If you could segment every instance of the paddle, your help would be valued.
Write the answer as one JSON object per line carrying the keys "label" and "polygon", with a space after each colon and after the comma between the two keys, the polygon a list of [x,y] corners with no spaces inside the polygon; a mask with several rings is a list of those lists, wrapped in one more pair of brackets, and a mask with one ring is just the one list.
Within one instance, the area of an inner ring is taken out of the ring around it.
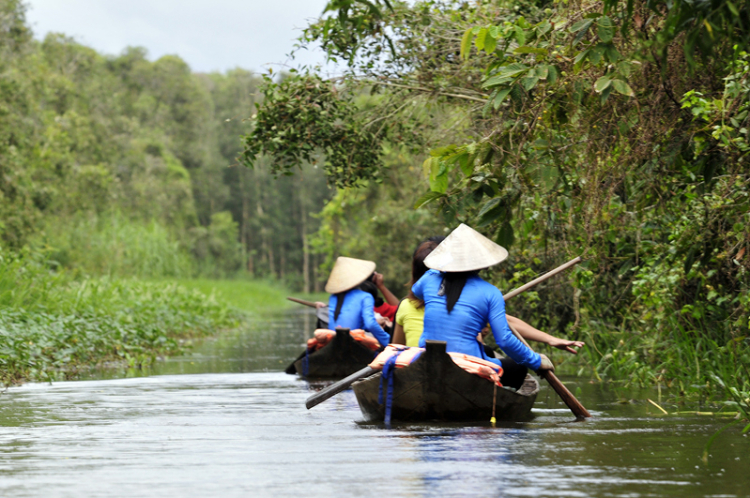
{"label": "paddle", "polygon": [[316,315],[318,319],[327,324],[329,319],[328,316],[328,307],[318,308],[314,302],[304,300],[292,297],[287,297],[288,300],[310,307],[316,308]]}
{"label": "paddle", "polygon": [[292,297],[287,297],[288,300],[310,307],[316,308],[316,306],[314,302],[304,300]]}
{"label": "paddle", "polygon": [[379,371],[368,366],[331,385],[317,393],[309,397],[306,401],[305,405],[308,410],[328,399],[350,387],[354,382],[362,378],[367,377]]}
{"label": "paddle", "polygon": [[[312,396],[307,399],[306,404],[307,410],[311,408],[348,388],[352,384],[356,381],[376,373],[376,371],[368,366],[344,379],[335,383]],[[515,296],[574,265],[581,261],[581,257],[576,258],[516,289],[503,296],[506,301],[510,298]],[[302,300],[296,300],[292,298],[287,298],[296,302]],[[571,398],[573,396],[568,392]]]}
{"label": "paddle", "polygon": [[[590,413],[586,409],[564,385],[555,375],[551,370],[540,370],[536,372],[540,377],[544,378],[556,392],[577,418],[581,419],[591,417]],[[529,345],[511,323],[508,324],[511,330],[518,339],[530,349]]]}

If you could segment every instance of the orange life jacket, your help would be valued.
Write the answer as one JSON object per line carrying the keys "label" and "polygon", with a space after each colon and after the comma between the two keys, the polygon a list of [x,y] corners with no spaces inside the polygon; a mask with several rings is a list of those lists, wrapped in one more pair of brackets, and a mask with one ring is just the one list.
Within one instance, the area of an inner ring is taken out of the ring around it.
{"label": "orange life jacket", "polygon": [[[327,345],[336,336],[336,332],[328,329],[317,329],[314,333],[314,337],[307,340],[307,348],[309,352],[315,351]],[[353,339],[374,352],[380,348],[380,344],[374,337],[368,336],[364,330],[358,329],[350,330],[350,335]]]}
{"label": "orange life jacket", "polygon": [[[469,373],[474,374],[491,381],[500,387],[502,387],[500,380],[503,372],[502,367],[492,362],[476,357],[459,353],[448,353],[453,361],[460,367]],[[373,360],[369,366],[376,370],[381,370],[387,361],[393,356],[398,354],[395,363],[397,368],[402,368],[410,364],[417,359],[424,350],[423,348],[389,345]]]}

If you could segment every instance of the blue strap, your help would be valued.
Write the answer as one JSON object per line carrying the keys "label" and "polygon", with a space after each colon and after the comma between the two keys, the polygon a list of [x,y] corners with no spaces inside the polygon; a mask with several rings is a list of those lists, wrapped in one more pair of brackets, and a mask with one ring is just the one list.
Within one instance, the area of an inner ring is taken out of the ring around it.
{"label": "blue strap", "polygon": [[309,371],[309,355],[310,349],[306,347],[305,356],[303,362],[303,376],[307,378]]}
{"label": "blue strap", "polygon": [[390,426],[393,396],[393,385],[394,373],[396,366],[396,362],[398,357],[402,351],[399,351],[386,361],[383,367],[379,390],[379,404],[383,404],[383,384],[385,380],[387,383],[385,401],[385,424]]}

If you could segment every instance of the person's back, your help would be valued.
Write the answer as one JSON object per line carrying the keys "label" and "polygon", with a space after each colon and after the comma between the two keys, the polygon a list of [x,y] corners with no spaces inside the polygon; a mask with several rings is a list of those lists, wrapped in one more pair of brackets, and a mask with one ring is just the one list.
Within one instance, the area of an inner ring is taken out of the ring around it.
{"label": "person's back", "polygon": [[540,363],[540,358],[516,339],[508,328],[505,313],[504,298],[499,290],[476,275],[468,276],[458,299],[449,313],[447,306],[447,298],[440,291],[444,275],[436,270],[429,270],[412,288],[414,294],[425,301],[424,329],[419,346],[424,346],[426,340],[439,340],[447,342],[447,351],[466,354],[484,358],[499,364],[499,360],[487,357],[482,346],[477,340],[477,336],[489,321],[497,344],[511,357],[519,363],[537,369]]}
{"label": "person's back", "polygon": [[[340,294],[331,295],[329,302],[329,319],[328,328],[334,330],[337,328],[362,329],[374,335],[381,345],[385,346],[390,342],[390,338],[386,332],[382,329],[375,318],[373,309],[374,299],[370,293],[355,288]],[[343,297],[343,302],[336,318],[336,313],[338,300]]]}

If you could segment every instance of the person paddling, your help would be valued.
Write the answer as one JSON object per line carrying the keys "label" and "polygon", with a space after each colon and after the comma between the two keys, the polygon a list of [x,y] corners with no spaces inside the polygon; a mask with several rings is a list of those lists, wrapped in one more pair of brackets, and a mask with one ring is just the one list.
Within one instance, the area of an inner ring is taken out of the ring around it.
{"label": "person paddling", "polygon": [[[408,295],[400,304],[397,311],[392,343],[414,347],[419,345],[419,341],[423,331],[424,321],[424,302],[414,297],[411,287],[429,270],[424,264],[424,259],[446,238],[442,236],[433,236],[420,243],[414,251],[412,259],[412,275],[408,286],[410,290]],[[573,348],[579,348],[585,345],[582,341],[573,341],[556,337],[546,333],[518,318],[506,314],[507,322],[514,327],[524,339],[540,342],[574,354],[579,353]],[[483,344],[483,338],[490,332],[489,326],[485,326],[477,338]],[[495,355],[491,348],[484,346],[485,354],[491,358]]]}
{"label": "person paddling", "polygon": [[[519,388],[526,374],[526,367],[536,370],[554,370],[553,364],[545,355],[535,353],[518,340],[509,329],[502,293],[495,287],[478,276],[478,271],[496,265],[507,258],[508,251],[464,224],[461,224],[424,259],[424,265],[429,269],[412,287],[412,295],[424,302],[424,328],[418,344],[423,348],[427,340],[447,341],[447,351],[461,353],[479,357],[502,365],[504,373],[501,382],[510,387]],[[486,355],[482,344],[476,338],[488,322],[490,324],[496,343],[510,357],[500,360]]]}
{"label": "person paddling", "polygon": [[363,329],[372,334],[382,346],[387,346],[390,340],[389,336],[377,322],[374,313],[374,299],[372,295],[358,287],[371,278],[376,268],[376,264],[371,261],[345,257],[338,257],[324,289],[331,294],[328,305],[329,315],[328,329],[334,330],[338,328]]}

